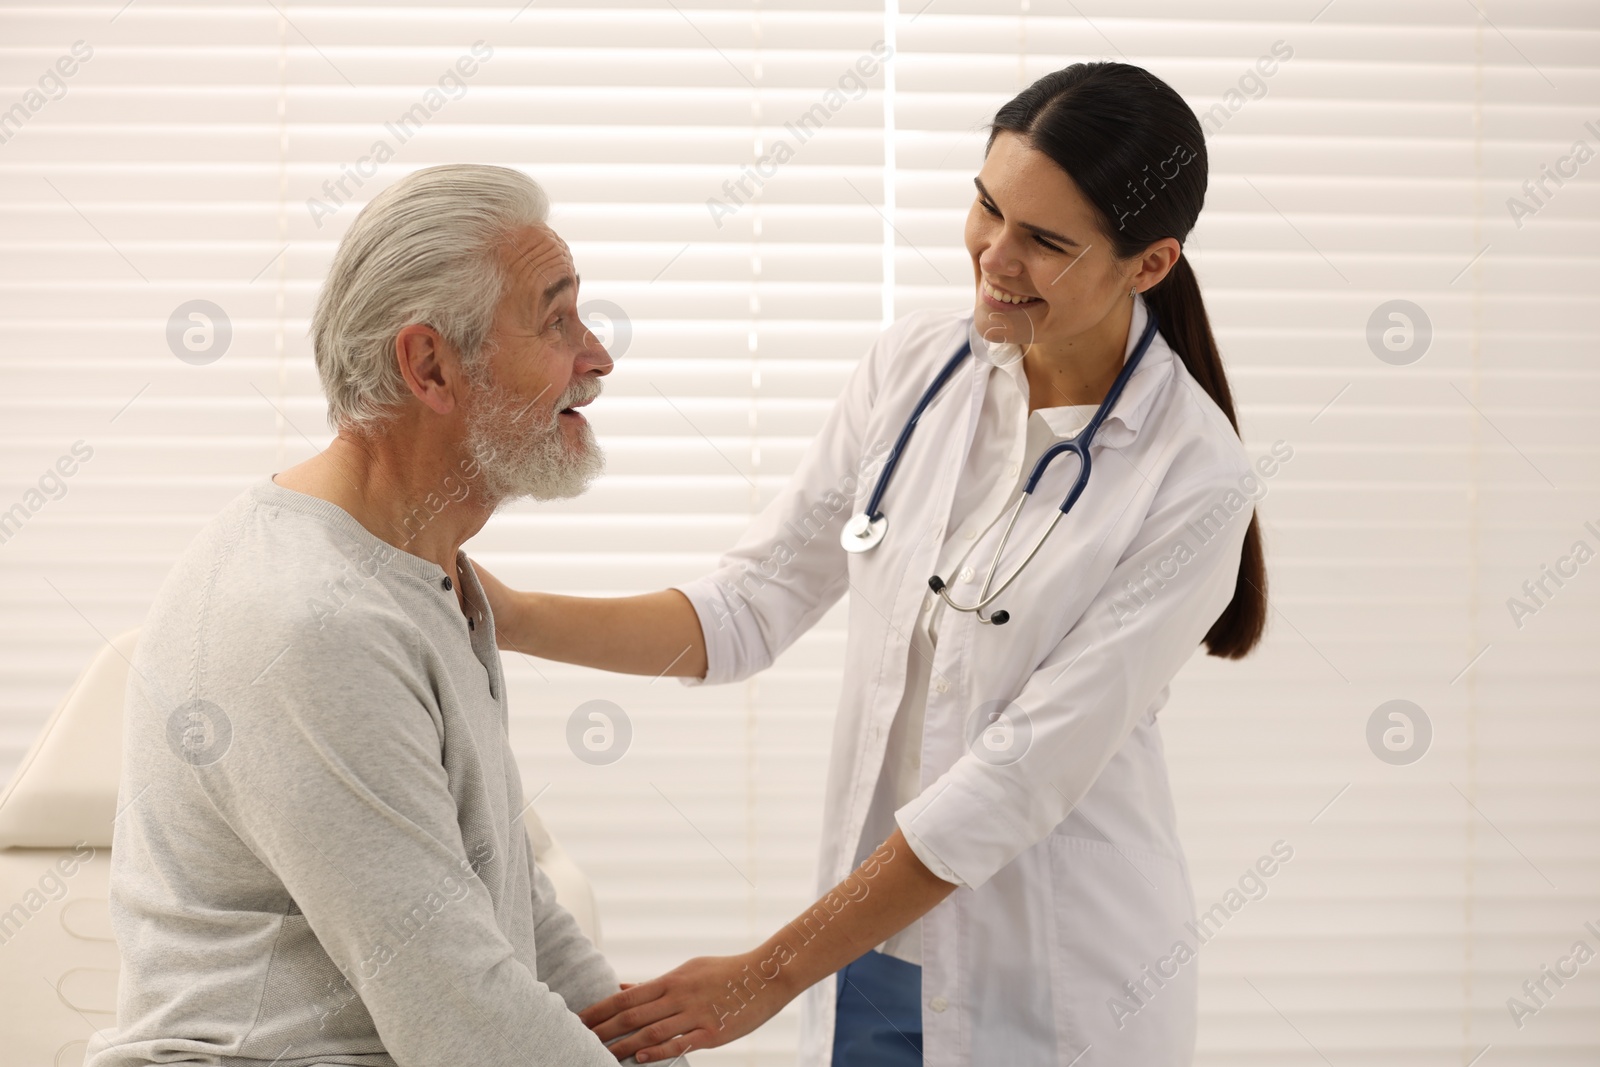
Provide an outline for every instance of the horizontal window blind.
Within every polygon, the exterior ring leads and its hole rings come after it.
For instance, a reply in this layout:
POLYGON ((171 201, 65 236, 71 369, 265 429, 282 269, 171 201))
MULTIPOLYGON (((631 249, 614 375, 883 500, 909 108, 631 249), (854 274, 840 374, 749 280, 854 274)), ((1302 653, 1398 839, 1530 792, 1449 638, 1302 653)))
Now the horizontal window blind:
MULTIPOLYGON (((1169 81, 1205 121, 1211 173, 1207 207, 1188 243, 1228 367, 1249 452, 1293 449, 1261 499, 1274 609, 1264 647, 1240 664, 1196 656, 1161 715, 1199 911, 1213 916, 1203 949, 1198 1064, 1568 1064, 1600 1053, 1600 977, 1544 978, 1600 925, 1598 564, 1577 561, 1576 542, 1598 553, 1595 166, 1574 145, 1600 152, 1600 11, 1570 1, 1099 3, 1066 0, 529 5, 130 3, 0 7, 0 368, 0 510, 21 506, 0 534, 0 775, 10 775, 46 715, 104 638, 139 624, 172 561, 207 518, 254 480, 303 460, 330 439, 307 336, 309 313, 339 237, 371 195, 416 167, 463 160, 518 166, 545 186, 584 279, 585 312, 619 358, 593 414, 609 473, 579 500, 506 508, 467 546, 474 559, 514 585, 604 596, 652 589, 704 573, 782 483, 881 326, 916 308, 969 306, 972 270, 960 239, 988 119, 1033 78, 1077 60, 1125 58, 1169 81), (192 300, 215 305, 230 337, 220 358, 198 362, 168 324, 192 300), (1293 853, 1270 877, 1249 874, 1275 848, 1293 853)), ((845 636, 841 606, 761 676, 739 685, 686 690, 670 679, 620 678, 508 654, 514 742, 528 795, 597 887, 608 955, 626 979, 755 944, 812 898, 823 774, 845 636), (567 745, 569 719, 597 699, 628 716, 630 747, 615 763, 587 763, 567 745)), ((793 1010, 740 1043, 694 1056, 705 1064, 794 1062, 793 1010)))

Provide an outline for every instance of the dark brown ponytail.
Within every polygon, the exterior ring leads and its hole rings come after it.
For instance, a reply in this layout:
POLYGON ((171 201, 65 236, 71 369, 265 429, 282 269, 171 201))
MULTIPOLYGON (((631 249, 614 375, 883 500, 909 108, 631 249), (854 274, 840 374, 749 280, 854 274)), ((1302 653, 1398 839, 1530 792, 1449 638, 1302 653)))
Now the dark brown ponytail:
MULTIPOLYGON (((1191 109, 1171 87, 1140 67, 1114 62, 1078 63, 1040 78, 999 110, 991 127, 989 145, 1002 130, 1016 133, 1061 166, 1100 214, 1104 230, 1119 258, 1133 258, 1157 240, 1172 236, 1182 244, 1195 223, 1204 200, 1209 170, 1203 132, 1191 109)), ((1166 276, 1143 295, 1159 317, 1161 333, 1195 379, 1239 431, 1232 396, 1194 271, 1182 254, 1166 276)), ((1257 645, 1265 626, 1267 609, 1265 565, 1258 518, 1253 514, 1245 536, 1233 598, 1203 639, 1209 655, 1241 659, 1257 645)))

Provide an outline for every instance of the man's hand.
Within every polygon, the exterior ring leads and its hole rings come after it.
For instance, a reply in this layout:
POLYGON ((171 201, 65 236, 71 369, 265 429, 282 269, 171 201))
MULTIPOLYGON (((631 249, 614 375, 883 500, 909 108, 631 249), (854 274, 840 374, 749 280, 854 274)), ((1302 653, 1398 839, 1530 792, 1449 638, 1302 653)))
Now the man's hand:
POLYGON ((777 1013, 794 996, 781 974, 769 981, 758 976, 755 953, 731 956, 694 958, 656 979, 630 986, 582 1011, 579 1017, 604 1043, 628 1034, 608 1048, 621 1060, 633 1054, 640 1063, 667 1063, 689 1051, 719 1046, 748 1034, 777 1013))

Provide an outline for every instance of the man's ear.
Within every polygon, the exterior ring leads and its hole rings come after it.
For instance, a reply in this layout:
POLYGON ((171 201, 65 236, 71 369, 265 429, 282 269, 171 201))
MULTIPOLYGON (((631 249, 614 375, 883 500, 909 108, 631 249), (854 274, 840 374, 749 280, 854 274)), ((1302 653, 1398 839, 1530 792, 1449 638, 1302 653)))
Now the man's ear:
POLYGON ((408 388, 423 404, 436 413, 445 414, 454 409, 459 379, 459 363, 436 330, 425 324, 413 324, 402 328, 396 335, 395 346, 398 369, 408 388))

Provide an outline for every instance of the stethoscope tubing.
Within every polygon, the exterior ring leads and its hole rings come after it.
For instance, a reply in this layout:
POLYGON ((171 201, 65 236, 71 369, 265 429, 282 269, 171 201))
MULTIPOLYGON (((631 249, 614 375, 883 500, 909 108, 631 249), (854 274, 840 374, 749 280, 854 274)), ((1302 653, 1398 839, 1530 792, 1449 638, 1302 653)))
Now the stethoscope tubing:
MULTIPOLYGON (((1147 321, 1134 348, 1087 425, 1072 437, 1050 447, 1036 460, 1022 491, 1017 497, 980 589, 978 603, 969 606, 955 603, 939 575, 929 578, 929 586, 954 610, 976 612, 980 621, 1002 624, 1010 618, 1004 610, 985 617, 982 610, 1007 589, 1035 557, 1061 517, 1070 512, 1088 484, 1092 466, 1089 449, 1100 426, 1111 412, 1159 329, 1158 315, 1147 307, 1147 321), (1025 501, 1030 498, 1053 460, 1063 452, 1071 452, 1081 461, 1073 484, 1053 518, 1022 561, 998 587, 994 587, 995 575, 1025 501)), ((923 392, 896 439, 863 512, 853 517, 841 532, 841 545, 848 551, 858 553, 875 549, 888 527, 882 508, 884 497, 912 435, 923 414, 951 380, 961 363, 973 352, 970 332, 959 350, 949 358, 923 392)))
MULTIPOLYGON (((950 589, 937 573, 928 580, 928 587, 952 608, 976 614, 981 622, 1004 624, 1012 616, 1001 610, 984 617, 984 609, 1011 586, 1038 554, 1056 526, 1078 501, 1090 481, 1090 447, 1094 442, 1094 436, 1109 415, 1161 326, 1154 309, 1147 309, 1147 319, 1138 342, 1087 425, 1071 437, 1048 448, 1036 461, 1010 511, 1010 515, 978 592, 978 604, 961 605, 950 598, 950 589), (1027 554, 1006 579, 995 588, 995 575, 1025 501, 1030 498, 1053 461, 1062 453, 1071 453, 1078 457, 1078 473, 1066 498, 1027 554)), ((857 518, 867 523, 863 530, 877 524, 878 529, 867 549, 874 546, 883 533, 883 499, 918 421, 973 349, 969 335, 956 354, 952 355, 923 393, 899 434, 869 499, 866 510, 857 518)), ((969 548, 956 566, 965 563, 969 548)), ((999 516, 988 527, 993 530, 999 516)))
POLYGON ((921 396, 918 403, 897 437, 878 479, 864 513, 871 522, 882 518, 881 508, 882 500, 914 429, 924 412, 953 375, 961 363, 971 352, 970 337, 941 369, 934 380, 921 396))
MULTIPOLYGON (((1150 344, 1159 326, 1156 314, 1150 308, 1146 325, 1134 350, 1088 424, 1074 437, 1058 443, 1047 450, 1034 465, 1024 491, 1030 495, 1053 459, 1063 451, 1073 450, 1088 468, 1088 445, 1111 410, 1150 344)), ((945 386, 963 361, 971 354, 970 336, 941 369, 922 395, 900 432, 880 473, 864 512, 873 522, 882 518, 882 501, 913 432, 924 412, 945 386)), ((1063 502, 1061 511, 1068 512, 1082 490, 1082 485, 1075 483, 1074 489, 1063 502)))
MULTIPOLYGON (((1158 319, 1152 308, 1138 342, 1088 424, 1074 436, 1047 449, 1037 460, 1022 491, 1010 509, 1010 515, 988 567, 975 604, 959 605, 950 596, 948 586, 936 575, 929 579, 929 587, 954 610, 975 612, 981 622, 1001 624, 1009 620, 1009 612, 996 612, 985 618, 983 610, 1009 587, 1036 556, 1062 517, 1068 514, 1087 486, 1092 466, 1089 449, 1100 426, 1112 410, 1159 328, 1158 319), (1072 486, 1055 515, 1024 558, 996 588, 994 582, 999 564, 1025 501, 1029 499, 1052 461, 1063 452, 1070 452, 1079 458, 1080 465, 1072 486)), ((919 404, 913 418, 918 418, 931 396, 944 382, 936 379, 919 404)), ((941 378, 970 352, 970 339, 958 354, 941 372, 941 378)), ((885 481, 881 478, 873 499, 880 500, 885 481)), ((914 423, 909 421, 901 436, 901 443, 910 436, 907 432, 914 423)))

